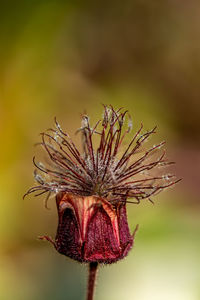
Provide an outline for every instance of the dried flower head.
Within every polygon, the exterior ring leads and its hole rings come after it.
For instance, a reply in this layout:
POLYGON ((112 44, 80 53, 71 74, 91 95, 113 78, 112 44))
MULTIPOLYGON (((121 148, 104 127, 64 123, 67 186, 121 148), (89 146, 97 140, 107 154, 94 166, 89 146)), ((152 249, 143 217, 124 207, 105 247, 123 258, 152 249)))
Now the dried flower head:
POLYGON ((124 147, 127 134, 131 133, 132 123, 127 111, 120 109, 116 110, 111 106, 104 106, 103 118, 91 127, 88 116, 83 115, 81 128, 77 130, 81 135, 83 149, 79 151, 69 136, 61 128, 55 119, 55 129, 50 129, 46 132, 41 134, 42 138, 41 144, 49 158, 49 166, 45 166, 41 163, 36 163, 34 157, 33 162, 36 167, 35 180, 39 184, 29 189, 25 196, 33 192, 36 196, 47 193, 48 197, 53 192, 56 196, 59 222, 55 242, 45 235, 43 238, 51 241, 59 252, 81 262, 89 262, 112 263, 126 256, 133 244, 135 231, 131 236, 129 230, 126 212, 126 203, 140 203, 144 198, 152 202, 151 197, 177 182, 173 180, 174 175, 157 175, 157 168, 166 166, 173 163, 167 161, 164 150, 160 150, 166 142, 159 143, 146 151, 143 147, 144 143, 155 133, 156 127, 142 134, 143 124, 131 138, 130 142, 124 147), (96 147, 95 141, 96 137, 99 141, 96 147))

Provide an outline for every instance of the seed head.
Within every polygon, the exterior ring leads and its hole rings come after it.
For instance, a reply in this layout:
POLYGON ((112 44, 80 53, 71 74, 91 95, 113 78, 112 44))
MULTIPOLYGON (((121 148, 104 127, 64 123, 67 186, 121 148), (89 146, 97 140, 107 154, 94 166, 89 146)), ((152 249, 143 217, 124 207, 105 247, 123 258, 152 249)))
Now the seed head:
POLYGON ((132 122, 128 112, 121 109, 116 110, 111 106, 104 106, 103 118, 91 127, 89 117, 83 114, 81 126, 77 131, 81 136, 82 142, 82 151, 79 151, 68 134, 63 131, 55 119, 55 128, 41 134, 42 142, 40 143, 48 155, 49 164, 44 165, 33 160, 36 169, 34 174, 37 185, 29 189, 25 196, 32 193, 36 196, 47 193, 47 199, 52 192, 56 195, 59 222, 55 242, 46 236, 43 238, 51 241, 59 252, 81 262, 96 262, 109 263, 114 262, 126 256, 133 244, 135 231, 131 236, 128 227, 126 212, 126 203, 138 203, 145 198, 152 202, 151 197, 177 182, 173 180, 174 175, 158 173, 158 167, 164 167, 171 164, 165 157, 165 151, 161 149, 166 142, 159 143, 145 151, 144 144, 156 131, 156 127, 149 131, 143 132, 143 124, 131 138, 129 143, 125 145, 128 134, 131 136, 132 122), (94 143, 98 138, 98 144, 94 143))

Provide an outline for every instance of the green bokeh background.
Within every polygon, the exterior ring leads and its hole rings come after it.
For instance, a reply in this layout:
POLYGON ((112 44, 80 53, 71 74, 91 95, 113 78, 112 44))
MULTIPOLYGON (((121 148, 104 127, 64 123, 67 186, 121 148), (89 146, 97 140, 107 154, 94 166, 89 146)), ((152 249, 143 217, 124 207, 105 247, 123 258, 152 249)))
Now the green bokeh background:
POLYGON ((158 124, 157 142, 164 139, 167 141, 168 157, 177 162, 174 169, 178 177, 182 177, 183 181, 175 187, 154 198, 155 205, 145 201, 138 206, 128 206, 128 214, 131 231, 138 222, 140 227, 134 248, 125 260, 110 266, 105 266, 100 269, 96 294, 96 300, 200 300, 200 233, 199 200, 200 186, 199 182, 200 152, 200 3, 194 0, 188 1, 82 1, 24 1, 0 1, 0 139, 1 143, 0 154, 0 300, 46 300, 83 299, 86 291, 87 267, 76 263, 56 253, 50 244, 37 240, 37 236, 45 234, 55 236, 57 217, 53 198, 49 203, 51 210, 45 210, 43 199, 31 197, 23 201, 22 196, 29 187, 33 185, 33 174, 32 157, 39 152, 33 145, 39 140, 39 133, 52 126, 55 115, 64 129, 72 135, 80 125, 80 115, 85 111, 95 119, 102 115, 102 103, 127 108, 133 117, 133 128, 136 130, 142 121, 147 130, 158 124))

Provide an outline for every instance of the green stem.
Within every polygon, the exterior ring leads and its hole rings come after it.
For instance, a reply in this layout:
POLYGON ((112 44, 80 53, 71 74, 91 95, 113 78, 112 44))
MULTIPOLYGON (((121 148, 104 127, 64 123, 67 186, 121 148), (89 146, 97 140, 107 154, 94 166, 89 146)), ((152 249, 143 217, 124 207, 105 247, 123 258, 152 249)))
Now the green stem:
POLYGON ((98 263, 96 262, 91 262, 89 265, 89 270, 88 285, 87 296, 87 300, 93 300, 94 298, 94 292, 96 279, 98 263))

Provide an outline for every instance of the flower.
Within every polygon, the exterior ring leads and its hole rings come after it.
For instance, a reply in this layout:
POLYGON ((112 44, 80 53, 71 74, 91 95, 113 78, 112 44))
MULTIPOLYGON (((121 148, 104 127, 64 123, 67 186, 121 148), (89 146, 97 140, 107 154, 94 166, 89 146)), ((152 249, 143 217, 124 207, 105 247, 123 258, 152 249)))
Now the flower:
POLYGON ((132 123, 127 111, 120 109, 116 110, 111 106, 104 106, 103 118, 97 122, 93 128, 90 126, 89 117, 85 115, 82 116, 82 126, 77 132, 81 133, 83 150, 79 151, 68 134, 61 129, 59 124, 55 119, 55 129, 50 129, 46 132, 41 134, 42 138, 41 144, 49 158, 49 167, 33 160, 34 164, 39 172, 35 170, 35 178, 38 185, 29 189, 25 196, 33 192, 37 196, 48 192, 48 198, 51 193, 55 193, 58 213, 58 226, 55 241, 47 236, 40 237, 52 242, 58 252, 78 261, 84 262, 113 263, 126 256, 133 245, 136 228, 133 234, 130 234, 127 220, 126 207, 127 203, 138 203, 145 198, 152 202, 151 197, 166 188, 173 185, 178 181, 172 181, 173 175, 157 175, 157 168, 171 164, 165 157, 165 151, 160 152, 165 142, 160 143, 146 150, 142 147, 150 136, 155 133, 156 127, 142 134, 143 124, 133 136, 122 153, 121 148, 132 128, 132 123), (99 143, 95 146, 96 137, 99 143))

